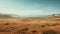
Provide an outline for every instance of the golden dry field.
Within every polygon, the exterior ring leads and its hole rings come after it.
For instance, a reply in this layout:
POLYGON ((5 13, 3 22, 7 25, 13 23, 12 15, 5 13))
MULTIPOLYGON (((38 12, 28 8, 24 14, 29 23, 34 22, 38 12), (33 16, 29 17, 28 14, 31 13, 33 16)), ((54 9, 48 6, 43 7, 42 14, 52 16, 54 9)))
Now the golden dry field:
POLYGON ((33 18, 35 17, 31 18, 0 18, 0 34, 60 34, 60 16, 58 17, 47 17, 41 18, 43 17, 35 18, 37 17, 33 18))

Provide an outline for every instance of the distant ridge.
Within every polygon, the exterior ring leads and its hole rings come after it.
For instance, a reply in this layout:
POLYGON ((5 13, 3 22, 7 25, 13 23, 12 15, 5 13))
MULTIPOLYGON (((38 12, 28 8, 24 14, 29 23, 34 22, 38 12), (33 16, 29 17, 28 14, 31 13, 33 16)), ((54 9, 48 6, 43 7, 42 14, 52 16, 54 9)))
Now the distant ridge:
POLYGON ((48 15, 48 17, 60 17, 60 14, 51 14, 53 15, 48 15))
POLYGON ((56 14, 48 15, 40 15, 36 16, 24 17, 14 14, 6 14, 0 13, 0 17, 3 18, 3 17, 6 18, 15 18, 13 17, 18 18, 40 18, 51 17, 60 17, 60 14, 56 14))
POLYGON ((0 13, 0 18, 11 18, 20 17, 18 15, 12 14, 6 14, 0 13))

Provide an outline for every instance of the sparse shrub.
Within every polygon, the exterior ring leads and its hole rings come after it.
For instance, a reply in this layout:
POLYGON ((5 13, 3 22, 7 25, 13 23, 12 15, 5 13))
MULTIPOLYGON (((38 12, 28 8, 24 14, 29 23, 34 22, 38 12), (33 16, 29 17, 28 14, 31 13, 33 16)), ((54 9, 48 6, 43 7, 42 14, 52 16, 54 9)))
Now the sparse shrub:
POLYGON ((36 30, 32 30, 32 33, 36 33, 37 31, 36 30))
POLYGON ((28 30, 28 28, 26 27, 21 30, 21 31, 28 30))
POLYGON ((17 32, 14 32, 14 34, 26 34, 26 32, 22 31, 23 32, 19 31, 15 31, 17 32))
POLYGON ((5 23, 4 25, 9 25, 9 23, 5 23))
POLYGON ((57 34, 55 31, 51 30, 46 30, 48 31, 43 31, 43 34, 57 34))
POLYGON ((0 32, 9 32, 9 30, 0 30, 0 32))
POLYGON ((41 25, 41 27, 45 27, 45 25, 41 25))

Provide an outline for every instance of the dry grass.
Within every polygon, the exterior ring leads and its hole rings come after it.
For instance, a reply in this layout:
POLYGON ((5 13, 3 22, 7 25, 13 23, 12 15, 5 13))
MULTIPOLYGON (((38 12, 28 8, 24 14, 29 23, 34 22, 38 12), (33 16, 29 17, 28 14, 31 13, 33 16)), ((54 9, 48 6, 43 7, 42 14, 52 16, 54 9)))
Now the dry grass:
POLYGON ((14 18, 2 19, 0 19, 0 34, 44 34, 49 34, 49 32, 47 33, 46 32, 44 33, 44 31, 49 31, 51 32, 51 33, 52 34, 56 33, 54 34, 60 34, 60 18, 56 17, 52 18, 53 17, 46 17, 44 18, 18 18, 20 19, 14 18), (52 32, 53 30, 55 32, 53 33, 52 32), (52 31, 50 31, 50 30, 52 30, 52 31))

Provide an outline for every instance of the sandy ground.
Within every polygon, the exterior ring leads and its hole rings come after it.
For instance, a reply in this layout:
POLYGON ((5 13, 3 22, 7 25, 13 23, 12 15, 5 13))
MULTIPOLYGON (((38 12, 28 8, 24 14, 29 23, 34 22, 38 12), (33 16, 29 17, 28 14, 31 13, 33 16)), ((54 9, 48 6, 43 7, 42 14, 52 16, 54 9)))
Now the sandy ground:
POLYGON ((60 34, 60 18, 41 18, 43 19, 37 18, 21 18, 17 19, 13 18, 8 18, 10 19, 0 19, 0 34, 60 34))

